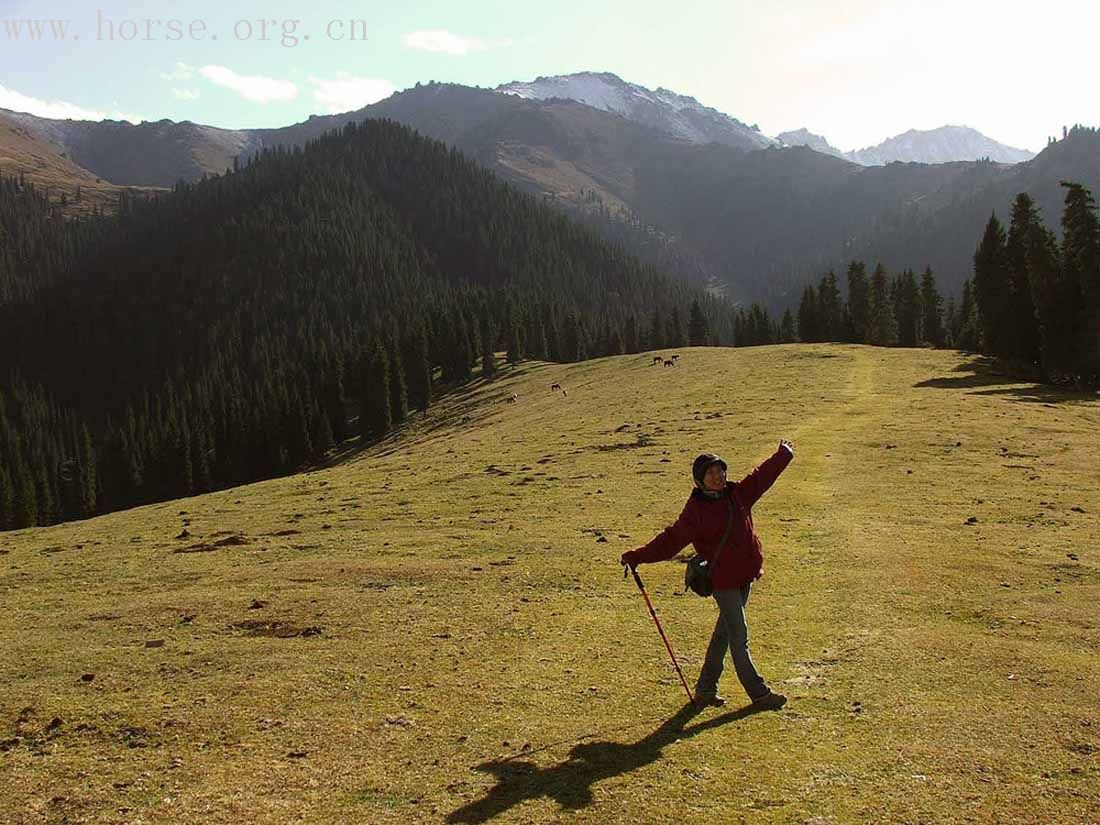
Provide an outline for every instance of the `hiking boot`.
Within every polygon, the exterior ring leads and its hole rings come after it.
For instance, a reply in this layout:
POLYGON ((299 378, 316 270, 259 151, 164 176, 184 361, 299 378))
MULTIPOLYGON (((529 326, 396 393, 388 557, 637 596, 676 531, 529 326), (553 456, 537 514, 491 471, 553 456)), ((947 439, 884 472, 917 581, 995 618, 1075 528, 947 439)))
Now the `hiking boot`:
POLYGON ((787 697, 769 690, 767 694, 760 698, 753 701, 751 706, 755 709, 764 710, 777 710, 781 708, 787 703, 787 697))
POLYGON ((709 692, 697 692, 695 696, 695 705, 700 708, 711 706, 722 707, 726 701, 725 697, 721 696, 715 691, 709 692))

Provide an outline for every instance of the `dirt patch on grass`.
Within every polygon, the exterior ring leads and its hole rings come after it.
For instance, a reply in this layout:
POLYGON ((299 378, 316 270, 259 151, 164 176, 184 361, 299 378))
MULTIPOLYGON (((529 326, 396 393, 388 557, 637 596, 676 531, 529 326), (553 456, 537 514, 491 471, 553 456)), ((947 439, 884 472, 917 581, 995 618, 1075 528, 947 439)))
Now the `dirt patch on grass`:
POLYGON ((255 637, 287 638, 320 636, 324 629, 320 626, 299 626, 292 623, 278 620, 248 620, 230 625, 232 629, 242 631, 246 636, 255 637))

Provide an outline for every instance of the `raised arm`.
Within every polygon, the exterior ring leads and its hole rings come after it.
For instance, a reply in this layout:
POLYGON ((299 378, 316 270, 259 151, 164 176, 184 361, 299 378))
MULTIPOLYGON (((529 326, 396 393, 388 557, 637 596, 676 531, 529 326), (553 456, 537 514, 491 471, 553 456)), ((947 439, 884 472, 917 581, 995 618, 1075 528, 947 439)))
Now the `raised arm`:
POLYGON ((673 557, 694 540, 698 533, 699 522, 697 512, 689 499, 675 523, 667 527, 651 541, 643 547, 624 553, 620 561, 633 567, 638 564, 662 561, 673 557))
POLYGON ((738 485, 738 491, 743 503, 747 508, 751 508, 762 495, 769 489, 793 458, 793 446, 784 439, 775 453, 752 471, 738 485))

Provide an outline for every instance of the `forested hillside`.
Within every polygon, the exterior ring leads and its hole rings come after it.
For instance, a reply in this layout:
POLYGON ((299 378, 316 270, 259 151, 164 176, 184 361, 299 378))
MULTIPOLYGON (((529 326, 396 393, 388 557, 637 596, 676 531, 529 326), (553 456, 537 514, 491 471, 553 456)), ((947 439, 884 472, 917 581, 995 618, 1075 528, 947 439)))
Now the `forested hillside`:
POLYGON ((732 343, 732 307, 669 279, 444 145, 388 120, 370 120, 326 134, 306 147, 269 149, 238 170, 147 199, 124 198, 117 216, 65 225, 33 188, 8 180, 0 188, 5 237, 0 273, 0 528, 49 523, 291 472, 357 432, 369 439, 382 435, 444 388, 494 370, 494 352, 564 361, 687 343, 689 308, 696 303, 692 340, 732 343))

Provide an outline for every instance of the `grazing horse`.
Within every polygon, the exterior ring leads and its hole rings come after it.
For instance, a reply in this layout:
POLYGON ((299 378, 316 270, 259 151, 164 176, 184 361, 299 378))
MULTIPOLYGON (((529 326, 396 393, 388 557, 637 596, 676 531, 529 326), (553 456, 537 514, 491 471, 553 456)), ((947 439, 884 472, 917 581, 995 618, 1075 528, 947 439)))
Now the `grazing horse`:
POLYGON ((563 389, 560 383, 556 382, 550 385, 550 387, 551 391, 563 389))
POLYGON ((678 362, 678 360, 680 356, 677 354, 675 354, 671 356, 671 358, 674 362, 678 362))
POLYGON ((675 366, 675 362, 673 360, 669 359, 665 359, 663 363, 665 367, 671 367, 675 366))
POLYGON ((661 361, 663 360, 661 356, 654 356, 653 359, 653 365, 659 365, 663 362, 661 361))

